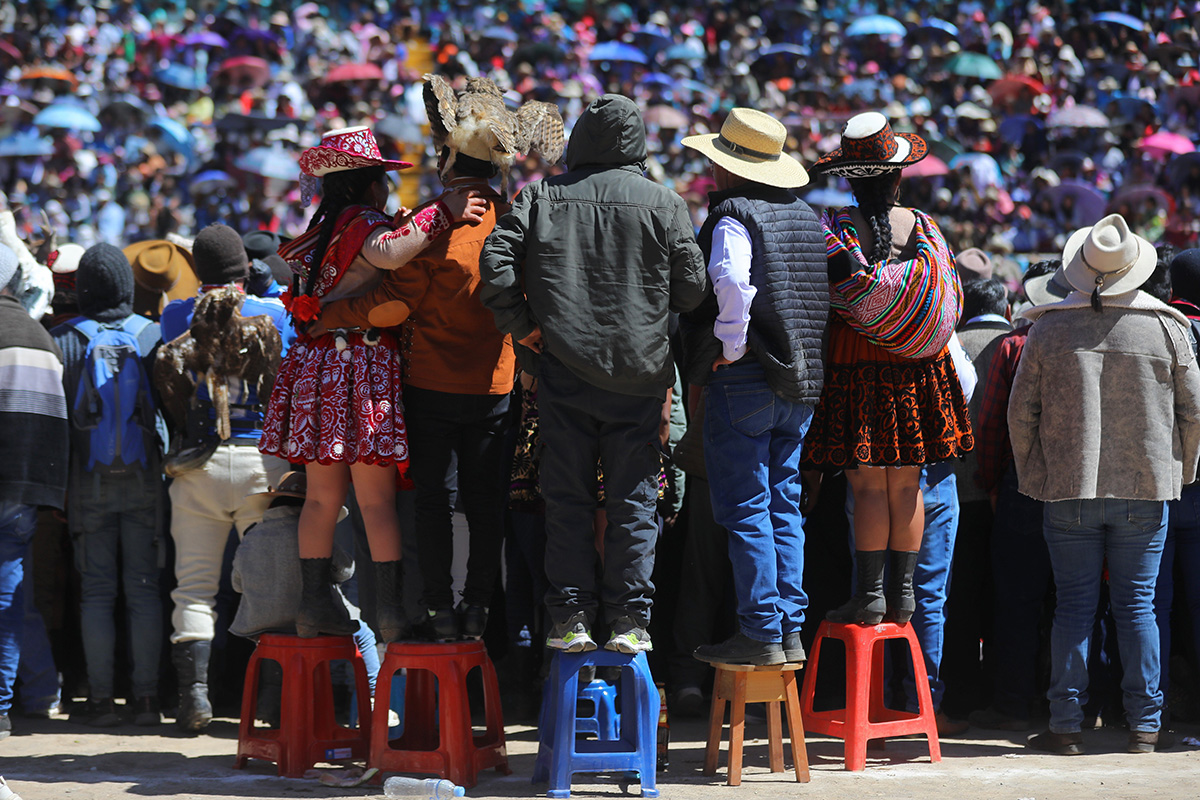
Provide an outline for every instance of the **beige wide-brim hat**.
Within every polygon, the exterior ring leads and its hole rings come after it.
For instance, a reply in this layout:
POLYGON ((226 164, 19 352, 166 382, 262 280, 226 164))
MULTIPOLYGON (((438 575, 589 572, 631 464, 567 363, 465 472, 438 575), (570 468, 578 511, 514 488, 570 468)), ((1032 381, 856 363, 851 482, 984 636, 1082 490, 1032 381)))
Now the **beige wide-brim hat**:
POLYGON ((1023 286, 1026 296, 1034 306, 1050 305, 1066 298, 1072 290, 1063 273, 1061 265, 1055 272, 1035 277, 1023 282, 1023 286))
POLYGON ((1149 241, 1133 233, 1121 214, 1112 214, 1102 219, 1093 226, 1075 231, 1068 239, 1064 248, 1062 260, 1065 277, 1074 289, 1090 294, 1097 290, 1100 295, 1120 294, 1138 289, 1153 272, 1157 263, 1157 252, 1149 241))
MULTIPOLYGON (((257 503, 264 512, 269 506, 273 499, 279 497, 289 497, 303 500, 306 499, 307 479, 306 474, 298 471, 289 471, 282 476, 277 487, 268 487, 268 491, 253 493, 246 496, 252 505, 257 503)), ((338 514, 338 523, 348 518, 348 511, 345 506, 340 506, 338 514)))
POLYGON ((695 135, 683 138, 682 144, 699 152, 731 173, 754 182, 780 188, 799 188, 809 183, 809 175, 799 161, 782 151, 788 135, 784 125, 766 113, 746 108, 733 108, 718 134, 695 135))

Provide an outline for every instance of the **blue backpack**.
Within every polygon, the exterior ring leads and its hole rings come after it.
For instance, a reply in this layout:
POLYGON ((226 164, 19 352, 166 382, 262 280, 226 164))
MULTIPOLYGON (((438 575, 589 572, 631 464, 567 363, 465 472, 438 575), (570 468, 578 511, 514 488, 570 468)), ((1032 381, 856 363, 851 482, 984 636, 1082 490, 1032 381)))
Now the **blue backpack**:
POLYGON ((88 471, 118 474, 144 469, 149 465, 155 427, 155 411, 148 377, 143 366, 137 338, 152 323, 144 317, 130 316, 118 326, 106 325, 81 317, 71 321, 71 325, 84 336, 87 342, 84 364, 73 405, 72 421, 75 432, 73 443, 81 465, 88 471))

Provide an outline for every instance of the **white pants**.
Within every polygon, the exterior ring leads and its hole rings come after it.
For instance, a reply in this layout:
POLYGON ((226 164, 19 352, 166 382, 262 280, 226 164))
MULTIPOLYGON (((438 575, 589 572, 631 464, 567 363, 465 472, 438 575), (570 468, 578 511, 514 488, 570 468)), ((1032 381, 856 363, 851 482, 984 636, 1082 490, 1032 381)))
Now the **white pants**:
POLYGON ((289 464, 281 458, 261 454, 256 447, 226 444, 219 447, 203 467, 175 478, 169 491, 172 506, 171 533, 175 546, 175 573, 177 585, 171 596, 174 603, 172 643, 196 640, 212 640, 214 634, 215 598, 218 591, 224 553, 230 530, 235 526, 239 537, 260 519, 267 504, 247 499, 250 494, 267 491, 269 486, 277 486, 289 464))

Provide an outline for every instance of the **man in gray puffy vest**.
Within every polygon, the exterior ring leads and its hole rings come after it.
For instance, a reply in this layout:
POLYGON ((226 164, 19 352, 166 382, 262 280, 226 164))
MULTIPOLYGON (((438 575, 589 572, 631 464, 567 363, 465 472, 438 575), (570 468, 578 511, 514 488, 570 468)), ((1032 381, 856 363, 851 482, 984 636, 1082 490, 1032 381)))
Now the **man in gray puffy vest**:
POLYGON ((698 647, 695 656, 711 663, 768 665, 804 660, 799 634, 808 600, 802 588, 804 542, 799 465, 803 441, 824 383, 821 346, 829 305, 824 233, 816 215, 791 191, 809 182, 804 167, 783 151, 787 129, 771 116, 751 109, 734 108, 718 134, 689 137, 682 143, 711 159, 717 191, 710 195, 710 213, 699 235, 714 292, 688 319, 687 378, 694 385, 705 385, 704 449, 714 520, 729 530, 729 550, 738 602, 738 633, 723 643, 698 647))

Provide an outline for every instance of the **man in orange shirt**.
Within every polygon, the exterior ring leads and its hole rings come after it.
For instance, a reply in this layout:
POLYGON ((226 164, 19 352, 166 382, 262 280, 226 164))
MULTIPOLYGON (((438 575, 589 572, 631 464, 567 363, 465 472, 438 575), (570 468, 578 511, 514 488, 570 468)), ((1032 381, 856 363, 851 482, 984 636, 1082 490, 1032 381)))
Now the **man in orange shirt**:
POLYGON ((403 326, 405 380, 404 399, 411 459, 410 474, 416 486, 416 530, 428 632, 437 642, 482 636, 501 561, 505 491, 504 441, 510 424, 509 398, 514 382, 515 360, 511 339, 498 331, 492 314, 480 301, 479 257, 485 240, 510 204, 488 185, 497 170, 492 163, 459 152, 446 170, 450 150, 443 147, 438 169, 446 188, 468 188, 488 202, 481 223, 460 222, 408 265, 390 272, 372 293, 325 306, 319 323, 327 329, 403 326), (461 495, 470 531, 468 569, 462 601, 454 608, 451 572, 453 548, 452 516, 457 492, 461 495))

